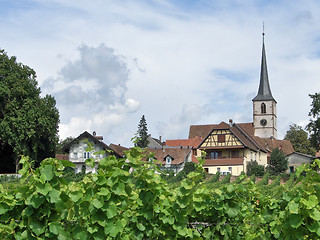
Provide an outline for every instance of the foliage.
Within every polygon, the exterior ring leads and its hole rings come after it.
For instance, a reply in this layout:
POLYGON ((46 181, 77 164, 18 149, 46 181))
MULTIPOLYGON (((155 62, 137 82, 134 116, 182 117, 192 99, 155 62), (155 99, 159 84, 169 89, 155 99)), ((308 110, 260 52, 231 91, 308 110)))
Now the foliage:
POLYGON ((62 154, 64 153, 63 148, 67 145, 74 140, 74 139, 75 138, 70 136, 66 138, 62 140, 63 139, 60 139, 56 147, 56 153, 58 154, 62 154))
POLYGON ((274 148, 271 153, 270 158, 270 165, 266 168, 268 172, 269 172, 273 175, 279 174, 287 170, 288 168, 288 161, 283 151, 278 148, 274 148))
POLYGON ((136 141, 135 146, 142 148, 146 148, 147 147, 149 142, 148 139, 148 132, 146 120, 144 115, 143 115, 140 120, 138 127, 137 134, 137 143, 136 141))
POLYGON ((55 100, 52 96, 48 95, 44 97, 40 96, 41 92, 37 84, 35 71, 27 66, 17 62, 15 57, 10 57, 2 50, 0 50, 0 137, 0 157, 3 161, 0 167, 3 171, 17 171, 19 163, 19 156, 24 155, 29 156, 35 160, 35 165, 38 165, 41 160, 47 157, 54 156, 58 130, 59 116, 55 100))
MULTIPOLYGON (((72 167, 72 162, 49 159, 42 161, 40 167, 35 170, 31 169, 31 161, 27 158, 22 158, 23 165, 21 183, 18 189, 9 189, 5 191, 0 183, 0 234, 3 239, 103 239, 294 239, 320 239, 320 175, 313 169, 320 166, 319 160, 315 160, 311 167, 307 165, 299 167, 296 172, 297 181, 292 178, 290 184, 279 185, 278 179, 275 184, 260 186, 245 178, 237 183, 228 183, 217 185, 213 188, 199 181, 202 177, 203 170, 201 165, 196 165, 196 169, 188 174, 187 178, 183 179, 178 187, 173 189, 155 171, 156 167, 153 163, 140 161, 144 158, 141 148, 134 148, 129 151, 124 159, 117 159, 113 156, 102 159, 96 174, 86 174, 82 181, 76 182, 65 181, 64 175, 66 167, 72 167)), ((92 161, 85 162, 90 165, 92 161)))
POLYGON ((264 175, 265 170, 263 165, 259 165, 257 161, 255 160, 256 161, 251 161, 247 163, 247 175, 249 176, 254 175, 260 177, 264 175))
POLYGON ((173 177, 171 178, 167 178, 167 181, 170 183, 176 183, 181 181, 187 177, 189 173, 195 171, 197 168, 195 163, 191 162, 187 162, 182 170, 174 176, 170 175, 173 177))
POLYGON ((290 129, 287 131, 284 139, 289 140, 291 143, 295 151, 301 153, 310 155, 314 156, 316 152, 316 148, 312 147, 310 140, 308 138, 308 134, 302 127, 295 124, 291 125, 290 124, 290 129))
POLYGON ((310 120, 309 124, 306 127, 306 128, 310 134, 310 140, 313 147, 318 150, 320 149, 320 93, 317 93, 313 94, 309 94, 309 95, 312 99, 311 108, 309 114, 310 117, 312 117, 310 120))
POLYGON ((268 172, 265 174, 264 174, 263 178, 257 183, 259 186, 268 185, 270 177, 270 173, 268 172))

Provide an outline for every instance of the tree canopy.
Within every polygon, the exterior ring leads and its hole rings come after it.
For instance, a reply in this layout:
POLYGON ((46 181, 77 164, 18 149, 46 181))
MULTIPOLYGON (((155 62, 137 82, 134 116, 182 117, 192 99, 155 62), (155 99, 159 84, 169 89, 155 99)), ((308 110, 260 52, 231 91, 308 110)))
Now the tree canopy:
POLYGON ((278 148, 274 148, 271 153, 270 158, 270 164, 271 165, 267 166, 267 171, 274 175, 281 173, 287 170, 288 168, 288 161, 283 151, 278 148))
POLYGON ((4 50, 0 50, 0 143, 0 171, 7 172, 17 171, 18 168, 20 155, 28 156, 38 164, 44 158, 54 156, 56 144, 58 140, 58 133, 59 113, 57 109, 55 99, 50 95, 40 97, 41 91, 37 84, 35 71, 27 66, 17 62, 15 57, 9 57, 4 50))
POLYGON ((314 95, 310 94, 309 95, 312 99, 311 108, 309 114, 310 117, 312 117, 310 120, 309 124, 306 127, 310 134, 310 139, 312 146, 318 150, 320 149, 320 93, 315 93, 314 95))
POLYGON ((64 153, 63 148, 75 139, 74 137, 70 136, 64 139, 60 139, 56 147, 56 153, 58 154, 62 154, 64 153))
POLYGON ((143 148, 147 147, 148 143, 149 143, 148 138, 148 132, 146 120, 144 115, 143 115, 140 120, 138 127, 137 135, 137 139, 136 146, 143 148))
POLYGON ((285 139, 290 141, 295 151, 298 152, 305 154, 311 155, 315 155, 316 151, 317 150, 313 147, 312 147, 311 143, 308 138, 308 134, 302 127, 295 124, 291 125, 290 124, 290 129, 286 132, 285 139))

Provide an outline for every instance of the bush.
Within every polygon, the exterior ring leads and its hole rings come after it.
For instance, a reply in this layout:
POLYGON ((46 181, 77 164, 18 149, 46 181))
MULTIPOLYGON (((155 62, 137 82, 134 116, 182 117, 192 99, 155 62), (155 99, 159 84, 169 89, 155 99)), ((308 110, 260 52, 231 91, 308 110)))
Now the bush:
POLYGON ((270 177, 270 173, 268 171, 263 177, 260 182, 259 182, 256 184, 260 186, 264 185, 268 185, 270 177))
POLYGON ((213 177, 206 182, 208 183, 214 183, 219 181, 220 176, 220 172, 218 172, 212 176, 213 177))
POLYGON ((252 174, 250 178, 250 179, 254 184, 256 182, 256 178, 255 174, 252 174))
POLYGON ((264 175, 265 171, 264 167, 265 166, 259 165, 257 161, 251 161, 247 163, 247 175, 250 176, 254 174, 255 176, 259 176, 260 177, 264 175))

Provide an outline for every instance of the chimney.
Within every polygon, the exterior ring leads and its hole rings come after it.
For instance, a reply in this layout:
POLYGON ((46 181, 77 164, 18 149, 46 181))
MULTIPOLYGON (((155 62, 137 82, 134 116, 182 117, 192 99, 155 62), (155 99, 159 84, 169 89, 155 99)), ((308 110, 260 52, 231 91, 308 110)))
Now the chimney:
POLYGON ((231 128, 233 124, 233 120, 231 119, 229 119, 229 124, 231 128))
POLYGON ((159 140, 161 143, 162 138, 163 137, 159 136, 159 140))

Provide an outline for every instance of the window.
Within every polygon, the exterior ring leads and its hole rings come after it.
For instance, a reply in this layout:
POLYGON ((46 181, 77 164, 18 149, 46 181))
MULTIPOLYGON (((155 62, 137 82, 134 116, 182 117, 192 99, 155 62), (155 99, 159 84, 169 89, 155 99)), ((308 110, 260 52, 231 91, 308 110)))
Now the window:
POLYGON ((220 172, 221 170, 219 166, 217 169, 217 172, 220 172))
POLYGON ((264 114, 266 113, 266 107, 265 103, 262 103, 261 106, 261 113, 264 114))
POLYGON ((251 152, 251 161, 253 161, 253 152, 251 152))
POLYGON ((208 168, 204 168, 205 172, 208 173, 209 171, 209 169, 208 168))
POLYGON ((172 158, 169 156, 167 156, 166 159, 166 164, 170 165, 172 161, 172 158))
POLYGON ((231 157, 234 158, 239 158, 239 151, 237 150, 235 150, 231 152, 231 157))
POLYGON ((86 159, 90 158, 90 153, 88 152, 84 152, 84 159, 86 159))
POLYGON ((225 135, 218 135, 218 143, 222 143, 225 142, 225 135))
POLYGON ((220 151, 209 151, 211 152, 207 152, 206 159, 217 159, 222 158, 222 152, 220 151))
POLYGON ((78 153, 77 152, 73 152, 71 157, 74 159, 77 159, 78 157, 78 153))
POLYGON ((228 169, 231 174, 232 171, 232 167, 229 167, 228 169))

